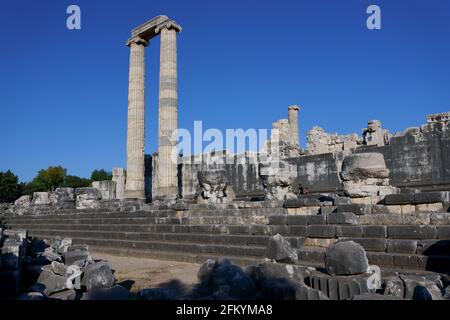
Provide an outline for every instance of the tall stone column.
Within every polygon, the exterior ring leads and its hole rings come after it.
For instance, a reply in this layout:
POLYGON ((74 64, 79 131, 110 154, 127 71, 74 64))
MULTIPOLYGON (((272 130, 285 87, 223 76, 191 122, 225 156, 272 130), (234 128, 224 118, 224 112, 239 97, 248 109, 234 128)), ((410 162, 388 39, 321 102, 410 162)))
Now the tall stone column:
POLYGON ((299 147, 299 134, 298 115, 298 111, 300 110, 299 106, 295 105, 288 107, 288 116, 290 128, 291 135, 292 137, 292 141, 295 146, 299 147))
POLYGON ((173 135, 178 126, 178 100, 177 77, 177 50, 176 35, 180 28, 176 25, 170 23, 163 26, 158 30, 160 33, 160 70, 159 93, 158 137, 157 177, 156 196, 157 199, 175 199, 178 194, 177 159, 176 154, 176 139, 173 135))
POLYGON ((129 84, 128 101, 128 117, 127 140, 127 174, 125 196, 127 198, 132 198, 145 199, 145 161, 144 157, 145 139, 145 48, 148 44, 146 40, 139 38, 133 38, 127 44, 130 48, 129 84))

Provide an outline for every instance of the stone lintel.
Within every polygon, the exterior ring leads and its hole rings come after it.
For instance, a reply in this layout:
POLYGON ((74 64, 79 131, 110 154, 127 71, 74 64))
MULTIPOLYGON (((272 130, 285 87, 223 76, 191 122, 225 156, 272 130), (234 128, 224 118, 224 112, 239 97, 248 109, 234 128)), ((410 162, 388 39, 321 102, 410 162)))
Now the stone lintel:
POLYGON ((128 39, 127 46, 131 40, 137 38, 142 38, 148 41, 154 37, 159 33, 161 29, 165 27, 174 29, 178 32, 181 32, 181 27, 174 21, 170 19, 164 15, 159 15, 154 18, 149 20, 146 22, 135 28, 131 32, 131 37, 129 41, 128 39))

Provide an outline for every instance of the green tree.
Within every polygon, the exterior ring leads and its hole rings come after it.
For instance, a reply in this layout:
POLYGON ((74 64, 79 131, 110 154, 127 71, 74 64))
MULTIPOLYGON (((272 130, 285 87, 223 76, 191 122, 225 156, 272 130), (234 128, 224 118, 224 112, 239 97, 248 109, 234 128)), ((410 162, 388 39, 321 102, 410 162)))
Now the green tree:
POLYGON ((91 175, 91 181, 96 181, 111 180, 112 178, 112 173, 107 171, 103 169, 99 169, 101 170, 94 170, 91 175))
POLYGON ((65 187, 79 188, 80 187, 88 187, 91 185, 91 181, 89 179, 83 178, 76 176, 71 175, 67 175, 65 178, 63 185, 65 187))
POLYGON ((10 203, 13 202, 21 196, 22 192, 22 186, 19 182, 18 177, 14 175, 12 171, 9 170, 5 172, 0 172, 0 202, 6 202, 10 203))
POLYGON ((51 166, 46 169, 41 169, 31 183, 30 189, 34 189, 36 193, 36 191, 53 191, 57 188, 63 185, 65 179, 67 175, 66 170, 60 166, 55 166, 53 167, 51 166))

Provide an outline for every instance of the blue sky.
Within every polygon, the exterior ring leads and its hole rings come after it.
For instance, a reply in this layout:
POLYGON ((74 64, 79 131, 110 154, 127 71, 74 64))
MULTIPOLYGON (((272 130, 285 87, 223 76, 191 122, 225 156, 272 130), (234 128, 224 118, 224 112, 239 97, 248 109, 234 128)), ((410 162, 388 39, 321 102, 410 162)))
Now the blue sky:
MULTIPOLYGON (((390 1, 338 0, 291 1, 269 0, 169 0, 124 1, 76 0, 70 1, 54 0, 26 1, 2 1, 0 9, 1 52, 0 57, 0 170, 12 169, 23 181, 31 180, 38 170, 53 165, 62 165, 72 174, 88 177, 94 168, 126 167, 126 133, 129 50, 124 44, 132 28, 159 14, 165 14, 177 21, 184 29, 178 36, 179 109, 179 127, 192 129, 194 120, 203 120, 203 128, 270 128, 273 121, 287 116, 287 106, 294 103, 302 106, 299 116, 302 147, 306 145, 305 132, 318 124, 331 133, 359 133, 369 119, 380 119, 384 127, 394 132, 425 123, 425 114, 450 111, 450 0, 402 0, 390 1), (382 14, 382 30, 367 30, 366 25, 366 8, 372 4, 380 5, 382 14), (67 30, 66 25, 66 9, 72 3, 81 7, 81 30, 67 30)), ((147 49, 146 153, 156 152, 159 58, 159 39, 153 39, 147 49)))

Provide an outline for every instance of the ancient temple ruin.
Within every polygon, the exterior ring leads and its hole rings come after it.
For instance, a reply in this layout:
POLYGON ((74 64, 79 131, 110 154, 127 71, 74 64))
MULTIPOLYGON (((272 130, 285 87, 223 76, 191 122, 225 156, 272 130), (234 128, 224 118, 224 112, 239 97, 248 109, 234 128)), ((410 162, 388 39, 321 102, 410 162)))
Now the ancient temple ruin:
MULTIPOLYGON (((233 262, 244 265, 261 263, 267 255, 268 241, 282 241, 281 234, 292 247, 290 254, 279 261, 290 260, 296 266, 318 268, 308 272, 312 278, 310 288, 323 291, 318 283, 332 283, 340 273, 333 269, 327 276, 318 271, 326 265, 325 252, 331 245, 345 241, 355 242, 367 252, 368 263, 389 270, 427 271, 448 273, 450 269, 450 149, 449 112, 428 115, 426 124, 393 134, 383 128, 380 120, 370 120, 359 134, 342 135, 329 133, 317 126, 307 133, 307 149, 301 149, 299 142, 299 105, 287 106, 287 117, 274 121, 272 125, 279 133, 267 141, 267 148, 278 151, 279 158, 263 157, 261 153, 230 154, 224 151, 198 155, 201 162, 190 161, 193 156, 180 157, 173 161, 173 151, 176 145, 173 134, 178 127, 176 36, 182 27, 166 16, 158 16, 132 30, 128 45, 130 49, 127 149, 127 168, 113 168, 113 180, 95 183, 92 188, 64 188, 22 197, 14 203, 1 206, 7 228, 28 229, 29 235, 51 238, 58 236, 70 237, 74 243, 85 243, 96 249, 111 253, 152 256, 167 259, 202 262, 209 258, 228 256, 233 262), (145 85, 145 48, 156 35, 161 35, 158 131, 158 152, 154 155, 144 155, 145 85), (211 161, 221 157, 223 162, 211 161)), ((337 292, 329 290, 323 294, 332 300, 337 292)))

